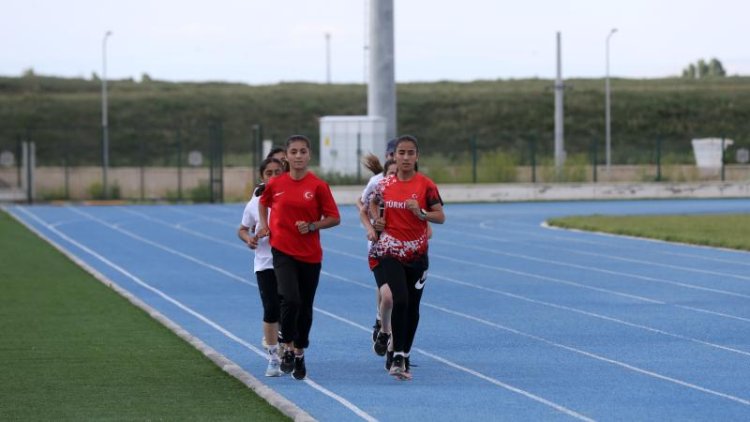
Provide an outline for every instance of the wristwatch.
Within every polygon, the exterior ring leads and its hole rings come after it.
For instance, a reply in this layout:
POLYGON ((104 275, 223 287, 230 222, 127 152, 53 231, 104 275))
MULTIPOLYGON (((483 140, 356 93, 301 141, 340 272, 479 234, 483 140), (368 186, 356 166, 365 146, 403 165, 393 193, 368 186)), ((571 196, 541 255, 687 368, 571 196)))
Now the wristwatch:
POLYGON ((419 218, 422 220, 426 220, 427 218, 427 211, 424 209, 420 209, 419 218))
POLYGON ((308 226, 308 230, 309 232, 313 232, 317 230, 317 228, 315 224, 313 223, 309 223, 308 226))

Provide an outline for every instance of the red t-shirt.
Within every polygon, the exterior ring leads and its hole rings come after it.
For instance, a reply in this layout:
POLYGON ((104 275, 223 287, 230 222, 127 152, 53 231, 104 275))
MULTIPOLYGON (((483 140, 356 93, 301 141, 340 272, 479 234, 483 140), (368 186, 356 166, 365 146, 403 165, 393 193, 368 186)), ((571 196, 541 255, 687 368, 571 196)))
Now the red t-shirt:
POLYGON ((378 259, 386 256, 395 258, 401 262, 406 263, 411 262, 427 254, 428 245, 427 230, 427 222, 419 219, 405 206, 405 201, 409 199, 416 199, 420 208, 428 210, 435 204, 442 204, 442 200, 434 182, 420 173, 416 173, 414 177, 407 181, 401 181, 395 176, 391 176, 380 181, 374 192, 372 200, 384 206, 385 227, 378 240, 372 244, 369 255, 371 268, 375 268, 378 259))
POLYGON ((296 225, 296 221, 317 222, 327 216, 339 218, 339 212, 328 185, 309 171, 301 180, 293 180, 288 173, 271 178, 260 198, 260 202, 272 211, 269 218, 270 240, 271 246, 300 261, 310 263, 320 263, 322 259, 322 251, 319 231, 303 234, 299 233, 296 225))

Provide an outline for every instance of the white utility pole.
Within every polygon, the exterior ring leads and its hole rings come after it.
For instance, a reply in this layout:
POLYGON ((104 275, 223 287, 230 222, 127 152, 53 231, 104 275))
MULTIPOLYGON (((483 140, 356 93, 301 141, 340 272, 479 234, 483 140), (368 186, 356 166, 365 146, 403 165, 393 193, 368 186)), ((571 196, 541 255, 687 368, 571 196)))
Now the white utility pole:
POLYGON ((386 124, 386 139, 394 138, 397 134, 396 125, 396 98, 395 75, 394 34, 394 0, 370 0, 370 33, 369 54, 370 52, 368 95, 368 116, 375 116, 383 118, 386 124))
POLYGON ((102 55, 103 65, 101 82, 102 80, 102 137, 102 192, 105 199, 109 199, 109 192, 107 176, 109 164, 109 145, 108 122, 107 86, 107 56, 106 51, 107 41, 112 32, 108 30, 103 37, 102 46, 102 55))
POLYGON ((606 39, 606 66, 605 89, 605 128, 606 150, 606 167, 607 177, 611 179, 611 119, 610 104, 611 106, 610 95, 610 38, 618 31, 614 27, 609 33, 606 39))
POLYGON ((554 149, 555 169, 558 176, 562 175, 562 170, 565 160, 564 137, 564 126, 563 97, 564 85, 562 77, 561 38, 560 32, 557 32, 557 56, 556 79, 554 87, 555 93, 554 135, 554 149))
POLYGON ((327 84, 331 84, 331 57, 330 42, 331 34, 327 32, 325 33, 326 45, 326 80, 327 84))

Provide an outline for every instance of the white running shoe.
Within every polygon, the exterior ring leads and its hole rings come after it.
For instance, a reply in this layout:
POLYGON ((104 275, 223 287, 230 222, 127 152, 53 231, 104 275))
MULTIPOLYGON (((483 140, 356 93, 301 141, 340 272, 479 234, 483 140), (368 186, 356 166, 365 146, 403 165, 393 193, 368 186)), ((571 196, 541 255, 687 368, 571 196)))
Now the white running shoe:
POLYGON ((269 359, 267 368, 265 372, 265 376, 270 377, 278 377, 284 374, 280 368, 280 361, 276 358, 269 359))

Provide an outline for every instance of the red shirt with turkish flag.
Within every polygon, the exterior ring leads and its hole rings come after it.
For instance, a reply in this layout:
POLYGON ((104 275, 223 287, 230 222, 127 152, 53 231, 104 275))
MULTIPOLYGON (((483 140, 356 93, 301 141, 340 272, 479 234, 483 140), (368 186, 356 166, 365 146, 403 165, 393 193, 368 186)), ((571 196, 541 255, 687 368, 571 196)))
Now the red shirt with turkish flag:
POLYGON ((339 217, 339 212, 328 185, 310 171, 301 180, 295 180, 287 173, 271 178, 260 198, 260 202, 271 210, 269 218, 270 242, 272 247, 303 262, 312 263, 320 263, 322 259, 322 250, 320 242, 320 235, 318 230, 301 235, 296 225, 297 221, 317 223, 324 217, 339 217))
POLYGON ((392 257, 403 263, 409 263, 427 254, 428 245, 427 230, 427 221, 420 219, 406 207, 405 200, 416 199, 421 209, 429 210, 434 204, 443 204, 437 188, 433 181, 420 173, 416 173, 409 181, 401 181, 394 175, 381 180, 375 190, 372 200, 384 207, 385 227, 377 241, 372 244, 369 255, 371 268, 375 267, 379 258, 392 257))

